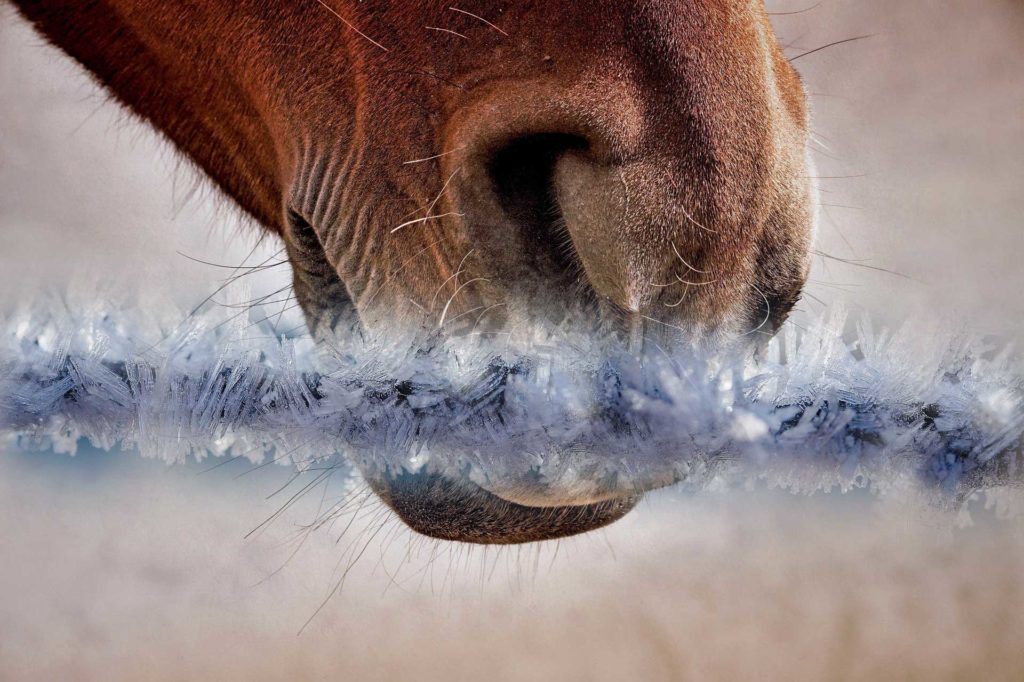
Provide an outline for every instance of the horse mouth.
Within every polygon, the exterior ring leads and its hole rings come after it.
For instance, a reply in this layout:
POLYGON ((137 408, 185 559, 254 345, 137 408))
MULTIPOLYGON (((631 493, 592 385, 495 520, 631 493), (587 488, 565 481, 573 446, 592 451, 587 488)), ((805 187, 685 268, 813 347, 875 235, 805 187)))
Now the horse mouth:
POLYGON ((467 480, 455 480, 437 473, 419 472, 403 472, 366 478, 370 488, 411 530, 436 539, 488 545, 510 545, 562 538, 588 532, 608 525, 620 519, 635 507, 642 495, 630 495, 593 502, 552 506, 533 506, 509 500, 467 480))

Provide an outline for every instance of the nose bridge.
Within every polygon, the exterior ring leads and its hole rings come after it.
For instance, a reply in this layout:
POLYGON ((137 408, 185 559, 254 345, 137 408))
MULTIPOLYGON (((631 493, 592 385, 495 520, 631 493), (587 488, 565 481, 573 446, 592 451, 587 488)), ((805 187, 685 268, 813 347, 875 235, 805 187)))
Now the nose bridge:
POLYGON ((729 155, 749 154, 752 146, 765 138, 767 115, 767 72, 773 35, 758 4, 747 0, 695 0, 683 11, 664 11, 664 4, 659 2, 643 3, 627 26, 626 42, 637 87, 645 93, 645 114, 652 145, 668 143, 674 136, 692 141, 687 151, 691 156, 710 151, 721 159, 729 155))

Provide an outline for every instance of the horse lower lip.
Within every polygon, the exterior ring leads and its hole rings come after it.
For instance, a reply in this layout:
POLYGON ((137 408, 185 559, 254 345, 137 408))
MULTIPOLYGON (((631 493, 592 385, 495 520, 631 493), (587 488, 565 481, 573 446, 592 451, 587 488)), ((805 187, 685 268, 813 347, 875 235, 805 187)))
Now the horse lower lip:
POLYGON ((414 531, 434 538, 481 544, 517 544, 565 537, 590 531, 618 520, 632 509, 639 500, 639 496, 620 497, 597 503, 533 506, 507 500, 467 480, 453 480, 437 474, 417 473, 404 473, 400 475, 366 479, 372 490, 414 531))

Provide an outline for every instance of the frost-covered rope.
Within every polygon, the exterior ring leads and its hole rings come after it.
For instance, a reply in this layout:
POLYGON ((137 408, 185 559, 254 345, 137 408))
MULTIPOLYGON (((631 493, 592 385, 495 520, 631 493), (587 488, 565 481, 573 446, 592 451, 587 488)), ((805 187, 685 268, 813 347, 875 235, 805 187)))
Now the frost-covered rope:
POLYGON ((488 477, 613 477, 643 486, 670 480, 702 485, 758 478, 802 492, 867 485, 884 492, 914 486, 962 499, 971 492, 993 486, 1013 486, 1023 480, 1024 374, 1010 351, 997 352, 978 339, 910 323, 895 333, 877 332, 865 323, 858 326, 855 341, 844 340, 848 316, 837 310, 801 331, 789 329, 773 342, 764 360, 744 364, 662 354, 588 353, 584 339, 540 338, 501 353, 460 342, 435 342, 428 347, 369 342, 355 334, 328 353, 316 352, 308 340, 279 339, 266 324, 216 310, 171 322, 107 302, 69 305, 50 299, 21 308, 0 322, 0 433, 22 445, 73 453, 82 438, 101 448, 123 447, 170 461, 215 454, 306 464, 339 453, 366 466, 414 468, 426 465, 454 467, 488 477))

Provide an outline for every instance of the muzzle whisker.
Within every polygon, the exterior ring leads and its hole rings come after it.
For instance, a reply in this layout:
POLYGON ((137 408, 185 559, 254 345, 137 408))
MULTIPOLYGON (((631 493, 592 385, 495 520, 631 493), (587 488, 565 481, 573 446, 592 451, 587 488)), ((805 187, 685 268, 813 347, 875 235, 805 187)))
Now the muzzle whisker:
POLYGON ((461 291, 471 284, 481 281, 485 282, 490 281, 488 278, 478 277, 470 280, 458 286, 456 290, 448 300, 441 314, 438 326, 441 328, 444 326, 446 317, 452 303, 461 291))
POLYGON ((421 218, 407 221, 398 225, 389 232, 393 234, 406 227, 412 225, 454 216, 459 217, 464 217, 465 213, 449 212, 448 213, 428 216, 421 218))
POLYGON ((468 16, 481 22, 501 34, 507 37, 509 34, 505 31, 491 22, 482 17, 468 11, 452 6, 448 10, 468 16))
POLYGON ((705 226, 693 218, 685 208, 680 205, 679 209, 683 214, 686 219, 691 223, 700 229, 708 233, 713 234, 718 234, 718 232, 705 226))
POLYGON ((433 30, 431 31, 441 32, 453 35, 465 40, 468 40, 468 37, 456 31, 444 28, 429 26, 423 27, 427 30, 433 30))
POLYGON ((686 282, 686 286, 681 296, 674 304, 670 304, 666 303, 664 307, 673 308, 678 308, 685 301, 688 296, 690 288, 690 284, 686 282))
POLYGON ((328 5, 322 0, 314 0, 336 17, 350 29, 377 47, 386 52, 390 50, 361 31, 353 24, 328 5))
POLYGON ((764 318, 760 324, 752 330, 740 335, 742 337, 760 332, 768 323, 771 317, 771 302, 767 295, 755 284, 751 282, 751 287, 761 295, 766 305, 766 313, 764 318))
POLYGON ((690 270, 699 274, 710 274, 710 272, 698 269, 691 264, 682 257, 675 243, 671 242, 672 248, 678 260, 690 270))
POLYGON ((442 186, 440 191, 436 196, 426 207, 415 210, 405 216, 406 217, 412 216, 422 212, 431 213, 433 209, 440 200, 454 178, 462 169, 461 165, 453 171, 442 186))
POLYGON ((407 161, 403 162, 403 165, 408 165, 421 163, 434 160, 445 157, 463 150, 466 145, 462 145, 454 149, 444 152, 427 157, 407 161))

